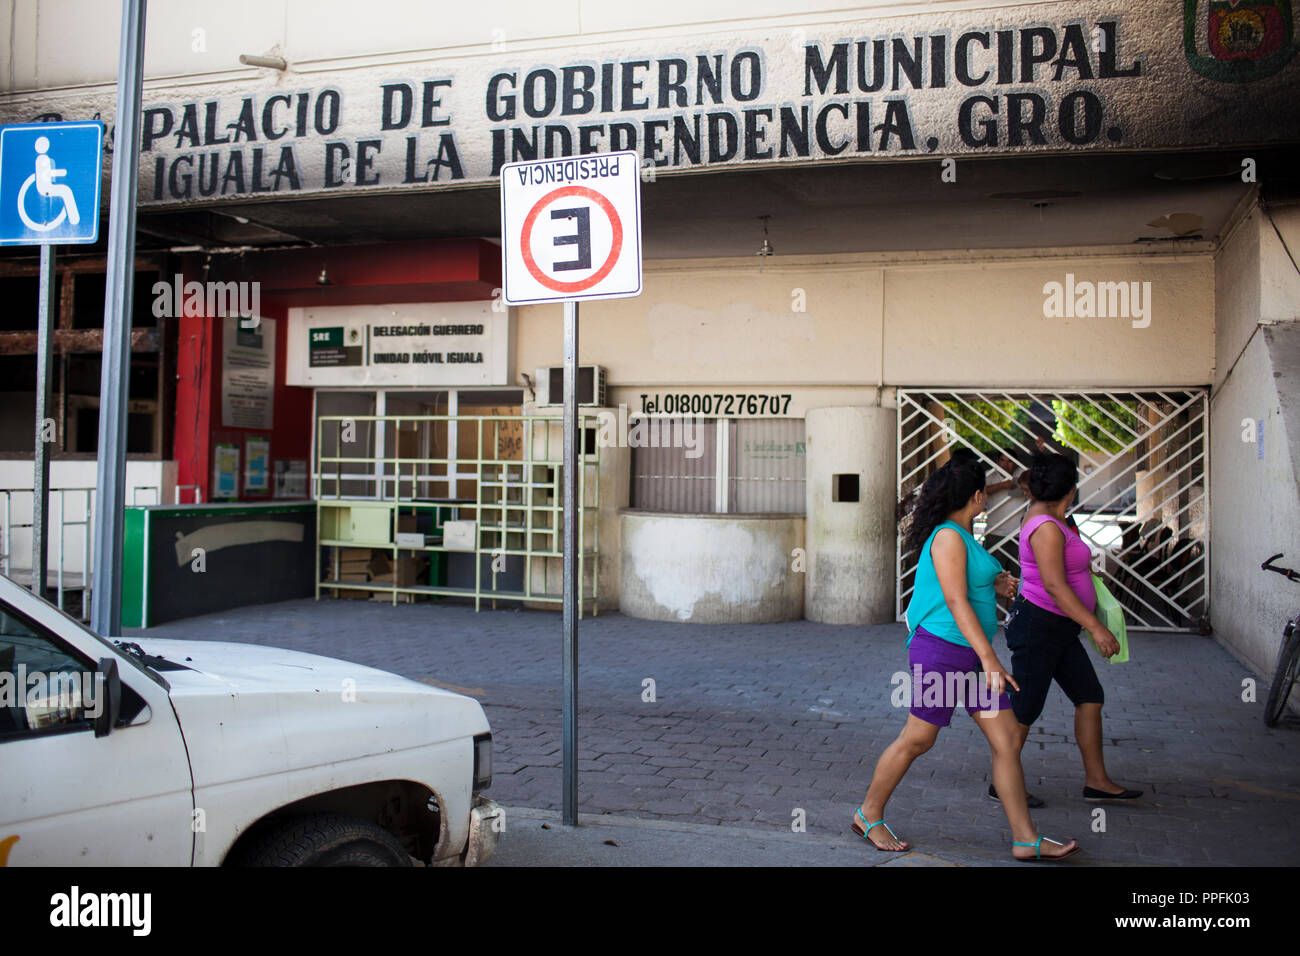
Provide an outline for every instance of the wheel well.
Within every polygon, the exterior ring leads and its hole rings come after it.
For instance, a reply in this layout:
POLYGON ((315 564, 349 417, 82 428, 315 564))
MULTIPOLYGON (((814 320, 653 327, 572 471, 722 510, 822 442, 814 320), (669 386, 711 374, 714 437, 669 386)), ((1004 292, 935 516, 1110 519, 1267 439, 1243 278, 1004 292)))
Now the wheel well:
POLYGON ((375 823, 395 836, 413 857, 429 864, 446 837, 446 826, 439 796, 426 785, 404 780, 388 780, 371 782, 312 795, 278 808, 259 819, 241 833, 225 856, 222 865, 238 865, 246 848, 268 830, 281 824, 286 817, 325 812, 337 813, 375 823))

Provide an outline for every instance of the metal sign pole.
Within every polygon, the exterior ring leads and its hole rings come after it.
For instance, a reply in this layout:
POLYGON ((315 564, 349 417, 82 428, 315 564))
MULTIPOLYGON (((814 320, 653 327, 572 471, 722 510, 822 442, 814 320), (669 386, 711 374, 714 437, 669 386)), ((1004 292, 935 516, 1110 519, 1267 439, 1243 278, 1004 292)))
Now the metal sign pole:
POLYGON ((504 164, 500 170, 503 299, 507 306, 562 303, 564 318, 562 548, 563 574, 562 822, 567 826, 578 826, 578 626, 584 584, 579 539, 583 516, 579 490, 583 453, 578 404, 579 303, 585 299, 632 297, 642 292, 639 156, 629 150, 576 160, 533 160, 504 164), (557 181, 571 182, 556 189, 557 181))
POLYGON ((125 503, 125 467, 135 235, 135 225, 146 12, 146 0, 123 0, 114 140, 103 340, 94 545, 95 553, 91 627, 104 638, 121 634, 121 566, 123 539, 122 514, 125 503))
POLYGON ((563 824, 577 827, 577 686, 578 652, 577 618, 580 583, 578 579, 578 522, 580 518, 578 495, 577 359, 578 349, 578 302, 567 299, 564 303, 564 400, 563 423, 564 482, 563 583, 563 744, 563 824))
POLYGON ((45 597, 47 571, 50 462, 49 442, 55 439, 46 427, 52 398, 52 331, 54 323, 55 267, 56 258, 55 247, 49 244, 41 246, 41 270, 39 295, 34 463, 32 591, 39 596, 45 597))

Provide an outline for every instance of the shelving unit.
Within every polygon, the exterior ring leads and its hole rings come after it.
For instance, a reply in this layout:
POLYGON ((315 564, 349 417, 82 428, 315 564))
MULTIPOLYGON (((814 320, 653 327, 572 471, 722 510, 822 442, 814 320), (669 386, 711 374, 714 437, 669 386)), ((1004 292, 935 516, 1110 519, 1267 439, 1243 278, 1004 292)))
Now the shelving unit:
MULTIPOLYGON (((484 601, 510 600, 547 604, 562 604, 559 569, 563 556, 563 462, 550 451, 562 447, 560 419, 540 416, 332 416, 319 418, 313 479, 318 519, 316 598, 325 590, 358 590, 390 594, 395 605, 402 594, 472 598, 477 611, 484 601), (393 456, 325 456, 318 450, 342 445, 321 440, 332 430, 371 421, 373 429, 402 428, 402 423, 451 422, 476 431, 476 458, 405 458, 393 456), (473 554, 474 587, 433 583, 401 586, 396 578, 402 554, 473 554), (443 536, 421 547, 401 547, 396 544, 397 515, 435 509, 434 528, 441 529, 447 520, 466 519, 475 521, 474 551, 446 547, 443 536), (339 580, 339 548, 366 548, 390 551, 395 575, 393 584, 339 580), (458 466, 462 475, 467 465, 476 473, 474 498, 445 499, 399 498, 399 488, 444 483, 458 466), (522 588, 509 590, 498 585, 508 573, 497 565, 515 557, 522 561, 522 588), (370 498, 337 494, 344 483, 369 483, 376 493, 370 498), (322 548, 331 548, 333 577, 324 578, 321 557, 322 548), (555 587, 548 585, 555 569, 555 587)), ((579 615, 585 606, 597 613, 598 568, 599 449, 593 441, 579 461, 579 615)))

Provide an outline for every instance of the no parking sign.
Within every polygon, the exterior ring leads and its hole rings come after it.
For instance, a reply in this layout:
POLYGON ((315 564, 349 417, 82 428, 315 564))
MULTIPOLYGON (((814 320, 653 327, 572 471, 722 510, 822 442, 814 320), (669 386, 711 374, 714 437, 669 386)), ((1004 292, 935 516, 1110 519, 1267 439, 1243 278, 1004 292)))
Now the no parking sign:
POLYGON ((635 152, 623 152, 506 164, 501 171, 501 199, 504 301, 511 305, 639 296, 642 284, 640 219, 639 166, 635 152))

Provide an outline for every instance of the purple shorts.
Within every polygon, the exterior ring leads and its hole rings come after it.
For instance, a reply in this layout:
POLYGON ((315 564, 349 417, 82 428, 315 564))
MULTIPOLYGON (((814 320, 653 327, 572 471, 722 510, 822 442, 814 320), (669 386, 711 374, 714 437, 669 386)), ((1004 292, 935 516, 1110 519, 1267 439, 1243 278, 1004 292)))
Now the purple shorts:
POLYGON ((989 711, 994 712, 1012 707, 1008 696, 1004 691, 995 698, 985 684, 981 662, 972 648, 944 640, 918 627, 909 645, 909 672, 912 680, 910 714, 938 727, 948 727, 956 707, 962 704, 970 714, 989 711))

